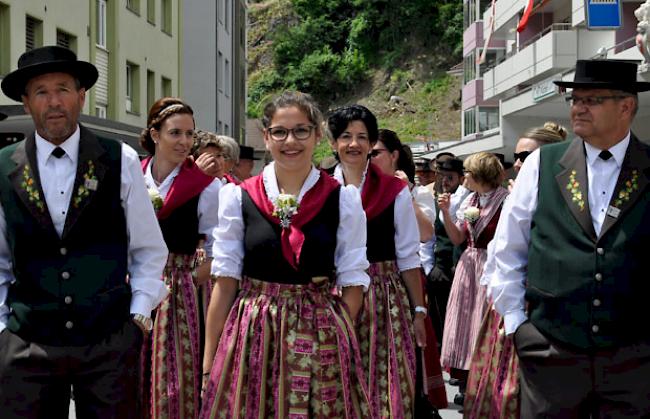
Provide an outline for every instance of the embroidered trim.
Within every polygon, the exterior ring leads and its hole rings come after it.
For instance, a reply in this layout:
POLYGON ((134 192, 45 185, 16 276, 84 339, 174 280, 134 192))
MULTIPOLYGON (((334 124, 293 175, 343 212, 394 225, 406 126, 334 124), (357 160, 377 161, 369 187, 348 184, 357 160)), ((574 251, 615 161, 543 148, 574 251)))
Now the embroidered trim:
POLYGON ((22 173, 23 179, 21 186, 27 193, 29 201, 35 204, 38 209, 42 212, 46 211, 45 210, 45 204, 41 198, 40 193, 34 186, 35 183, 33 178, 31 176, 31 171, 29 165, 25 165, 22 173))
POLYGON ((87 161, 88 168, 85 174, 83 176, 84 182, 78 186, 77 192, 72 201, 74 207, 78 208, 82 201, 90 195, 88 184, 94 184, 95 186, 92 190, 96 190, 96 185, 97 179, 94 173, 94 163, 90 160, 87 161))
POLYGON ((638 189, 638 182, 639 174, 636 169, 632 171, 632 177, 624 182, 624 189, 620 190, 618 195, 614 202, 614 206, 619 207, 630 199, 632 193, 638 189))
POLYGON ((580 210, 580 211, 584 211, 585 205, 583 195, 580 189, 580 183, 576 179, 577 174, 576 170, 572 170, 569 178, 569 182, 565 188, 571 193, 573 202, 576 203, 580 210))

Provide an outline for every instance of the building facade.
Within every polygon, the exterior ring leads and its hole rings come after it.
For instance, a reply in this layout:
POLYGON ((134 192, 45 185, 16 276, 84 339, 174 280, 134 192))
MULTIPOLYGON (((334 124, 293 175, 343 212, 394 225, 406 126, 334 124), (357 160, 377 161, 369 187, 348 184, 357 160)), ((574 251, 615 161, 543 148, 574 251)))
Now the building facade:
MULTIPOLYGON (((553 84, 553 80, 572 80, 577 59, 622 59, 640 62, 644 59, 634 42, 638 21, 633 12, 644 2, 640 1, 622 1, 622 26, 617 29, 594 30, 587 27, 585 0, 536 0, 527 24, 521 32, 516 31, 528 2, 523 0, 496 0, 492 10, 492 2, 487 0, 464 0, 465 9, 464 54, 464 84, 462 94, 462 138, 460 142, 440 147, 433 155, 444 150, 461 156, 480 151, 503 152, 510 160, 519 136, 529 128, 550 121, 561 122, 570 132, 569 109, 564 99, 565 93, 553 84), (484 63, 478 65, 476 57, 481 54, 486 38, 490 39, 484 63)), ((640 107, 632 129, 641 138, 650 139, 650 126, 645 122, 650 115, 650 92, 640 93, 640 107)), ((646 72, 639 74, 640 78, 649 77, 646 72)))

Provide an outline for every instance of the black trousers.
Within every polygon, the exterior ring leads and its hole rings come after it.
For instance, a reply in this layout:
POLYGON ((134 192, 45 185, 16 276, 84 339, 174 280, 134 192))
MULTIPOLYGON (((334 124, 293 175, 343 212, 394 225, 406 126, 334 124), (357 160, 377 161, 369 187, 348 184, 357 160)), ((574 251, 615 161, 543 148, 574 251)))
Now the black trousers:
POLYGON ((518 328, 514 335, 514 341, 519 359, 521 388, 521 419, 549 418, 558 419, 650 418, 650 342, 599 352, 585 353, 579 352, 547 337, 528 320, 518 328))
POLYGON ((429 306, 428 311, 431 318, 438 342, 441 346, 442 343, 447 306, 453 280, 453 271, 450 269, 442 269, 435 265, 427 277, 426 287, 429 306))
POLYGON ((138 398, 140 355, 143 337, 141 330, 130 319, 117 331, 94 345, 79 347, 66 347, 50 346, 26 341, 5 328, 0 334, 0 419, 22 418, 68 418, 71 387, 74 394, 77 417, 81 419, 92 418, 141 418, 138 398))

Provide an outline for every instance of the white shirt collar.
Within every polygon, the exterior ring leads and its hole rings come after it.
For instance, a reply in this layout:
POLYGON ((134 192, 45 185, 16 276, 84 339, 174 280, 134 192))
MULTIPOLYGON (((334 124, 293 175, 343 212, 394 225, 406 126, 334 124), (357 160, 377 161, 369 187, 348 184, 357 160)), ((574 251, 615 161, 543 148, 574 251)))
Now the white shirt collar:
MULTIPOLYGON (((274 162, 270 162, 262 171, 263 181, 267 196, 271 202, 276 200, 280 193, 274 166, 274 162)), ((306 180, 303 184, 299 195, 297 199, 299 203, 306 193, 316 184, 320 177, 321 172, 312 165, 311 170, 306 180)))
MULTIPOLYGON (((80 135, 80 129, 78 124, 75 132, 69 137, 59 146, 64 150, 66 154, 75 165, 77 162, 79 149, 80 135)), ((35 132, 35 137, 37 156, 38 160, 46 164, 52 152, 57 146, 46 140, 37 133, 39 132, 35 132)))
MULTIPOLYGON (((333 176, 335 180, 337 180, 341 185, 346 186, 343 172, 341 164, 340 163, 336 165, 333 176)), ((363 190, 363 186, 364 186, 370 162, 369 160, 366 164, 366 166, 362 175, 361 181, 359 185, 359 190, 363 190)))
POLYGON ((151 158, 148 164, 144 175, 147 186, 149 189, 153 188, 161 193, 161 190, 168 190, 171 186, 171 184, 175 178, 178 174, 180 170, 182 163, 176 166, 164 180, 159 184, 161 185, 157 185, 151 170, 155 159, 155 156, 151 158))
MULTIPOLYGON (((624 139, 612 147, 608 149, 612 155, 618 167, 621 167, 630 141, 631 135, 629 130, 624 139)), ((602 150, 597 148, 583 140, 585 146, 587 162, 589 165, 593 165, 602 150)))

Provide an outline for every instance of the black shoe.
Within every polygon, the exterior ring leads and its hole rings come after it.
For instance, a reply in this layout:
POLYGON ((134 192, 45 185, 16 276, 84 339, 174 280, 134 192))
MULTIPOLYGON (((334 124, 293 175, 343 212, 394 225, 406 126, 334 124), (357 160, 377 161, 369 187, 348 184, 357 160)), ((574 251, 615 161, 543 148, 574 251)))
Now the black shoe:
POLYGON ((450 378, 448 383, 452 386, 459 386, 461 382, 459 379, 455 378, 450 378))
POLYGON ((464 393, 459 393, 455 395, 454 400, 453 399, 454 404, 458 405, 462 407, 464 405, 465 395, 464 393))

